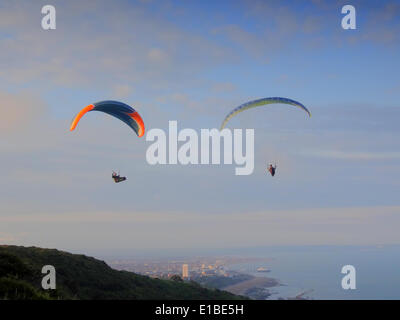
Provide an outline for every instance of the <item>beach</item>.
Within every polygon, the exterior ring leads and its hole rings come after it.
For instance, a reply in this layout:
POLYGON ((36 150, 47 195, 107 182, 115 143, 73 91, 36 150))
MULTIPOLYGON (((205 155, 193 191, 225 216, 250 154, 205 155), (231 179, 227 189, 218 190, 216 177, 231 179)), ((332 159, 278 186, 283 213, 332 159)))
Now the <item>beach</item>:
POLYGON ((269 292, 264 289, 281 285, 276 279, 264 277, 258 277, 254 276, 254 277, 248 280, 243 281, 239 283, 225 287, 223 290, 239 295, 243 295, 248 296, 252 298, 258 298, 256 299, 262 298, 266 299, 269 295, 269 292))

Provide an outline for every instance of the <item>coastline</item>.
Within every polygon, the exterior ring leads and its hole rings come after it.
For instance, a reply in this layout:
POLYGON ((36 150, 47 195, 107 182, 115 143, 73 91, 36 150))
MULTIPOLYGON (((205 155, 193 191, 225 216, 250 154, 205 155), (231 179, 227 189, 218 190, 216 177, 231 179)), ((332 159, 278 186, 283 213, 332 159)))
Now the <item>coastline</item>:
POLYGON ((278 280, 273 278, 252 276, 252 278, 220 289, 227 291, 234 294, 247 296, 254 299, 258 299, 262 300, 266 299, 271 295, 266 288, 276 287, 281 285, 278 280))

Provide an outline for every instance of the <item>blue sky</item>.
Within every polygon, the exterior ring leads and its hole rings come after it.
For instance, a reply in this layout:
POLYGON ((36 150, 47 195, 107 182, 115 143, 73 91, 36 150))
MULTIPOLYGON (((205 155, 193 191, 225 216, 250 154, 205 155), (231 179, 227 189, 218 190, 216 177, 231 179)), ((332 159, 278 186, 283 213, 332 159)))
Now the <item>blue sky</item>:
POLYGON ((398 125, 400 89, 399 69, 400 5, 395 1, 352 1, 357 11, 357 30, 342 30, 341 23, 343 1, 132 1, 52 2, 57 11, 57 30, 45 31, 40 28, 42 1, 3 1, 0 7, 0 119, 0 150, 4 173, 1 181, 0 242, 61 248, 78 251, 149 248, 206 247, 312 244, 374 244, 399 243, 400 205, 398 199, 400 171, 400 130, 398 125), (127 127, 102 114, 88 114, 72 134, 68 130, 70 120, 84 106, 103 99, 120 100, 134 106, 142 115, 147 128, 168 128, 168 120, 177 120, 180 128, 217 128, 230 110, 246 101, 269 96, 282 96, 300 101, 312 111, 313 117, 307 120, 301 112, 282 106, 251 110, 231 120, 230 128, 255 128, 255 174, 244 177, 235 176, 233 166, 151 166, 146 163, 145 153, 149 143, 133 135, 127 127), (128 183, 114 185, 109 177, 112 169, 119 169, 128 176, 128 183), (278 174, 274 179, 264 174, 266 162, 278 162, 278 174))

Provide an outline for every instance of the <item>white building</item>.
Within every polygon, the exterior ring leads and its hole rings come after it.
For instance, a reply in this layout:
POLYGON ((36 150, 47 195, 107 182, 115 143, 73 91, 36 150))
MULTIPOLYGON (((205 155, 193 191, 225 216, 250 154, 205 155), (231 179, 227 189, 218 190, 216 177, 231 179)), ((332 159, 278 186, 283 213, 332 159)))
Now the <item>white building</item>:
POLYGON ((183 264, 182 267, 182 278, 185 279, 189 279, 189 268, 188 264, 183 264))

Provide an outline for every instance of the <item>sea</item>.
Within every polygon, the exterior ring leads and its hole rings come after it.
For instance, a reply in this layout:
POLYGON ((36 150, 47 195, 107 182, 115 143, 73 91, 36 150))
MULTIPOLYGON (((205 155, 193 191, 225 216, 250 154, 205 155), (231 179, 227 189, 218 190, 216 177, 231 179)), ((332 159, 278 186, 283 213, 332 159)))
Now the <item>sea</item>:
POLYGON ((359 299, 400 299, 400 245, 380 245, 378 246, 305 246, 269 247, 246 249, 246 256, 262 258, 262 261, 231 264, 226 269, 249 274, 260 277, 268 277, 277 279, 282 285, 267 289, 271 295, 267 299, 286 299, 298 296, 305 299, 332 299, 336 300, 359 299), (342 289, 342 279, 347 275, 342 273, 342 267, 351 264, 355 269, 355 289, 342 289), (268 269, 270 272, 257 272, 259 267, 268 269))

